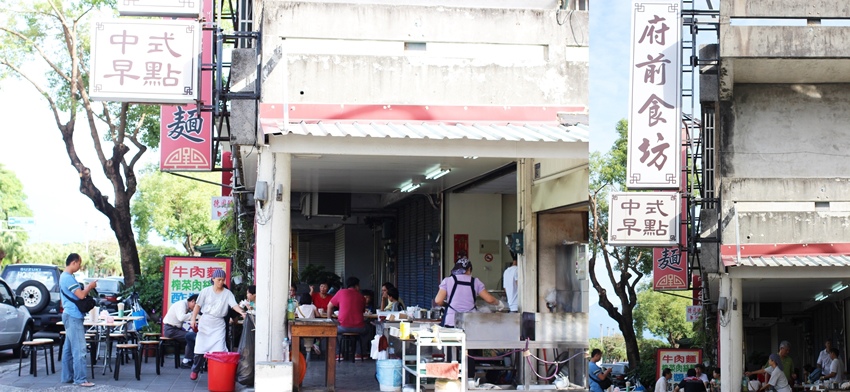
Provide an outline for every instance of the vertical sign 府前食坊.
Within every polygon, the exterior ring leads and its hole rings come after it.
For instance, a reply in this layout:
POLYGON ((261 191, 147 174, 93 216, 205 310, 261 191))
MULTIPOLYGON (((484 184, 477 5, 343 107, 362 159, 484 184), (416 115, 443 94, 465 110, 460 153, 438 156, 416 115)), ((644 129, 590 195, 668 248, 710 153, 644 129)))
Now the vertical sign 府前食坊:
POLYGON ((153 20, 101 19, 93 22, 91 37, 91 58, 89 86, 89 94, 92 100, 149 103, 191 103, 197 101, 200 41, 201 28, 197 20, 153 20))
POLYGON ((681 16, 680 1, 647 1, 633 0, 630 69, 630 95, 627 176, 626 186, 631 189, 680 189, 681 161, 680 153, 682 125, 681 118, 681 16))
POLYGON ((608 241, 610 245, 619 246, 665 247, 677 245, 679 241, 680 194, 676 192, 612 192, 609 207, 609 226, 608 241))

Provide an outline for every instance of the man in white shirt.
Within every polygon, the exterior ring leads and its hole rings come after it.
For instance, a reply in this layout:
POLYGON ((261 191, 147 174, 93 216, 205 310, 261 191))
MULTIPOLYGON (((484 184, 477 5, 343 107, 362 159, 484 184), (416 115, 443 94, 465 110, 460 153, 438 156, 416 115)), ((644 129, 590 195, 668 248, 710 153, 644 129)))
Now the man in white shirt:
POLYGON ((831 360, 829 369, 824 371, 824 378, 829 380, 830 383, 836 383, 839 385, 845 381, 845 376, 844 371, 845 367, 843 362, 839 356, 839 350, 836 348, 830 348, 830 358, 831 360))
POLYGON ((511 312, 518 312, 518 270, 516 257, 513 258, 512 265, 505 270, 503 274, 503 287, 505 290, 508 306, 511 312))
MULTIPOLYGON (((668 382, 672 377, 672 370, 669 368, 665 368, 662 372, 662 376, 656 381, 654 392, 668 392, 668 382)), ((674 384, 673 391, 678 391, 678 386, 674 384)))
POLYGON ((831 339, 827 339, 824 344, 824 349, 819 353, 818 358, 816 364, 816 370, 811 373, 810 378, 810 382, 813 382, 819 379, 820 376, 827 374, 830 370, 830 365, 832 360, 829 354, 832 348, 832 343, 831 339))
POLYGON ((190 320, 198 295, 194 294, 187 299, 176 302, 172 304, 163 320, 164 331, 163 336, 177 340, 186 345, 181 367, 188 368, 192 366, 192 359, 194 356, 194 350, 196 334, 194 331, 188 331, 182 328, 184 323, 190 320))

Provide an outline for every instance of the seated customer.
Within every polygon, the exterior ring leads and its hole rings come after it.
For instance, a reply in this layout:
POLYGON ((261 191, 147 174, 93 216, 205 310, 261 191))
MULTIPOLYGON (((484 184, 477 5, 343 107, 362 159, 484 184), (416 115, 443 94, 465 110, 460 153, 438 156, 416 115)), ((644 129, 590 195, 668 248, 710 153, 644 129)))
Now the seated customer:
POLYGON ((366 333, 368 329, 364 319, 365 304, 365 300, 363 296, 360 292, 359 279, 353 276, 346 279, 346 289, 340 290, 332 297, 328 307, 328 318, 331 318, 335 309, 339 308, 338 323, 338 334, 349 333, 356 333, 360 334, 360 347, 366 352, 368 341, 366 337, 366 333))
POLYGON ((299 302, 300 304, 296 309, 296 318, 315 318, 318 314, 316 306, 312 304, 312 299, 309 293, 302 294, 299 302))
POLYGON ((184 357, 182 363, 182 368, 190 368, 193 362, 196 333, 192 331, 186 331, 182 325, 190 320, 198 295, 194 294, 185 299, 178 301, 172 304, 163 320, 163 336, 176 340, 185 345, 184 357))
POLYGON ((372 300, 374 296, 374 292, 373 291, 368 289, 365 289, 360 292, 363 294, 365 302, 366 302, 366 310, 370 312, 370 313, 374 313, 375 311, 374 307, 372 303, 372 300))
POLYGON ((403 311, 405 306, 400 302, 398 289, 394 287, 387 289, 388 305, 384 310, 389 311, 403 311))
POLYGON ((687 376, 679 384, 679 390, 682 392, 706 392, 706 388, 704 383, 701 379, 696 376, 696 370, 692 368, 687 371, 687 376))

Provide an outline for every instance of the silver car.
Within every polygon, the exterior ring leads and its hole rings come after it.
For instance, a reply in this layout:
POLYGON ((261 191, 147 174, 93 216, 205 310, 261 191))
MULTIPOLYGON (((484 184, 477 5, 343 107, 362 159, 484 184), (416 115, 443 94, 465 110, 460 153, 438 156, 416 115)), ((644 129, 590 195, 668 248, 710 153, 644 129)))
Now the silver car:
POLYGON ((7 283, 0 277, 0 350, 13 349, 14 356, 19 356, 22 347, 22 343, 32 339, 34 326, 32 318, 24 303, 24 299, 20 296, 16 296, 7 283))

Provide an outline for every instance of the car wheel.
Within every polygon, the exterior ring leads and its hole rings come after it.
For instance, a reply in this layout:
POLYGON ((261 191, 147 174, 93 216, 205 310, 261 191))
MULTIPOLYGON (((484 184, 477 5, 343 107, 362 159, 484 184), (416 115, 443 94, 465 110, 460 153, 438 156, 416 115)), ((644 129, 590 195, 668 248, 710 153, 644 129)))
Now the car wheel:
POLYGON ((43 310, 50 303, 50 294, 45 285, 40 282, 33 280, 31 280, 21 283, 15 293, 24 299, 24 303, 28 310, 32 314, 37 313, 43 310))
MULTIPOLYGON (((17 345, 13 349, 13 357, 20 358, 21 351, 23 348, 23 342, 27 341, 32 340, 33 336, 33 327, 31 324, 27 324, 21 336, 20 340, 17 345)), ((25 353, 28 354, 30 353, 25 353)))

